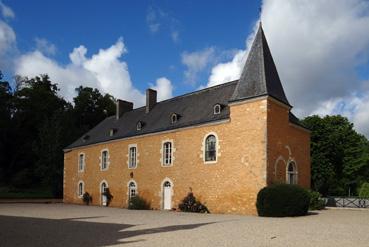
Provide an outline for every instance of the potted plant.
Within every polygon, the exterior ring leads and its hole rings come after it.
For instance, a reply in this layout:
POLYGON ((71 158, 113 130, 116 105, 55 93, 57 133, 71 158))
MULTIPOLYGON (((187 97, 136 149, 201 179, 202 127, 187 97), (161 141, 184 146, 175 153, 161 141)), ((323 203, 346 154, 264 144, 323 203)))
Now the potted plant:
POLYGON ((88 205, 92 202, 92 198, 90 194, 87 192, 86 191, 83 195, 82 199, 85 204, 88 205))

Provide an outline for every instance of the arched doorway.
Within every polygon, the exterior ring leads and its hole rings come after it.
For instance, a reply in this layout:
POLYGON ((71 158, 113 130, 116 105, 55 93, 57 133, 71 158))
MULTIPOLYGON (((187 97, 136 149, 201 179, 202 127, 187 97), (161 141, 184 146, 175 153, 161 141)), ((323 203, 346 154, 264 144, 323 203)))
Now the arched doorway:
POLYGON ((163 209, 166 210, 170 210, 172 207, 172 185, 170 181, 165 181, 163 184, 163 209))
POLYGON ((107 206, 107 196, 103 193, 105 193, 108 187, 107 182, 103 181, 100 186, 101 200, 101 205, 103 206, 107 206))

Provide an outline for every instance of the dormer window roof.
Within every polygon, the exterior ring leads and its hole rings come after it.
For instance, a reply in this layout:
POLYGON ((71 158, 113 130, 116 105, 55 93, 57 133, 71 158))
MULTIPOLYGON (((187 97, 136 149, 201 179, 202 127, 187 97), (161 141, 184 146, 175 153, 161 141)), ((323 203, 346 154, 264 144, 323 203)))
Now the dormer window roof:
POLYGON ((177 122, 179 117, 179 115, 175 113, 172 113, 171 116, 171 123, 173 124, 177 122))
POLYGON ((82 141, 85 142, 90 138, 90 136, 86 134, 87 135, 85 135, 82 137, 82 141))
POLYGON ((143 125, 143 122, 142 121, 138 121, 136 126, 136 130, 138 130, 138 131, 142 129, 143 125))
POLYGON ((215 104, 213 108, 213 111, 214 115, 220 114, 221 112, 222 107, 221 104, 215 104))

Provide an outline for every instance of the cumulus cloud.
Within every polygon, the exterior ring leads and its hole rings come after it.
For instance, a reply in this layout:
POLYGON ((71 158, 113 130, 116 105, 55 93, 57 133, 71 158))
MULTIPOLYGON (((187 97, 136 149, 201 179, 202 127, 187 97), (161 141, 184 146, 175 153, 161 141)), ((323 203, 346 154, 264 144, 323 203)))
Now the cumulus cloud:
MULTIPOLYGON (((360 93, 362 84, 357 72, 358 66, 367 64, 369 47, 369 2, 362 0, 347 1, 343 0, 318 0, 314 1, 304 0, 297 1, 293 0, 278 1, 274 0, 263 0, 261 17, 266 36, 284 87, 289 100, 295 107, 295 112, 302 117, 314 113, 344 113, 352 119, 359 130, 369 135, 369 131, 358 126, 369 125, 369 120, 362 111, 367 103, 366 98, 360 93), (350 114, 348 110, 342 109, 342 102, 351 109, 350 114)), ((214 85, 238 78, 247 53, 251 42, 245 42, 248 44, 244 50, 240 50, 231 61, 214 66, 208 82, 208 86, 214 85)), ((254 35, 254 31, 247 40, 251 40, 254 35)))
POLYGON ((171 98, 173 97, 172 92, 173 92, 173 88, 172 84, 170 80, 164 77, 163 77, 156 79, 156 83, 155 85, 151 85, 152 89, 156 90, 158 93, 157 98, 158 96, 158 101, 160 101, 171 98))
MULTIPOLYGON (((111 94, 115 97, 134 102, 138 106, 144 105, 145 99, 145 95, 133 86, 129 73, 127 63, 120 59, 127 51, 123 40, 119 39, 116 43, 106 49, 101 49, 90 57, 86 56, 87 52, 87 48, 83 46, 76 47, 69 55, 70 63, 66 65, 62 65, 38 50, 20 56, 17 60, 15 69, 16 73, 25 76, 33 77, 43 73, 47 73, 53 81, 58 83, 61 90, 60 94, 71 101, 75 94, 75 88, 81 85, 88 87, 98 88, 102 92, 111 94)), ((165 78, 159 78, 155 87, 163 92, 159 92, 159 98, 165 98, 172 95, 172 86, 170 81, 165 78)))
POLYGON ((185 80, 187 83, 194 84, 196 83, 197 76, 199 72, 200 72, 208 66, 210 62, 214 57, 215 53, 215 51, 214 47, 210 47, 204 49, 200 51, 190 52, 183 52, 181 56, 181 60, 183 64, 187 67, 186 71, 184 72, 185 80))
POLYGON ((15 16, 15 15, 12 9, 4 4, 1 0, 0 2, 0 9, 1 13, 4 18, 14 18, 15 16))
POLYGON ((51 43, 47 40, 44 38, 35 38, 36 49, 44 53, 44 54, 51 55, 55 55, 56 51, 57 50, 55 45, 51 43))

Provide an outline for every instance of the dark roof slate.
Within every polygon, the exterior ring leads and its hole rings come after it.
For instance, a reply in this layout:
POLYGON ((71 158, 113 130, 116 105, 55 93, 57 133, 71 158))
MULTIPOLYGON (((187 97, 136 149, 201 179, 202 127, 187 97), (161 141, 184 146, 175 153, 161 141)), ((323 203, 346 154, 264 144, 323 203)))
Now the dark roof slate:
POLYGON ((263 30, 261 24, 260 24, 243 69, 239 82, 231 99, 231 101, 236 101, 261 96, 268 95, 290 106, 285 94, 272 56, 263 30))
POLYGON ((118 139, 146 134, 196 125, 229 118, 229 110, 228 101, 234 91, 237 81, 233 81, 227 83, 208 88, 202 90, 187 94, 163 101, 157 103, 149 113, 145 113, 145 107, 138 108, 124 114, 117 120, 115 116, 108 117, 84 135, 90 137, 84 141, 82 136, 66 148, 67 149, 118 139), (223 107, 220 114, 213 114, 213 106, 219 103, 223 107), (170 116, 174 113, 178 114, 178 121, 172 125, 170 116), (136 130, 136 125, 139 121, 143 121, 143 128, 139 131, 136 130), (116 133, 112 136, 109 135, 111 129, 116 129, 116 133))

